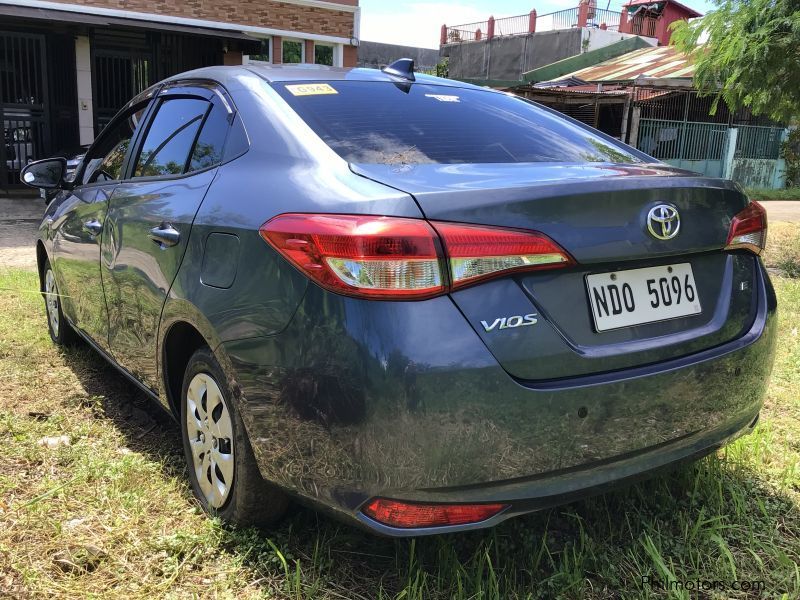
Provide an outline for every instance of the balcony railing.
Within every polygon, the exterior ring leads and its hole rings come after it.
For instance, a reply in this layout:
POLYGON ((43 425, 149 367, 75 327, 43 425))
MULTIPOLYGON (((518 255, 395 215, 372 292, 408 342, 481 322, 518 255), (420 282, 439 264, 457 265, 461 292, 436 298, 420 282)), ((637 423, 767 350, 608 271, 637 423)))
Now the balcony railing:
POLYGON ((535 9, 527 14, 495 19, 491 17, 485 21, 453 26, 442 25, 440 44, 455 43, 542 32, 586 27, 619 31, 655 38, 657 19, 651 18, 623 18, 621 12, 603 9, 587 4, 582 4, 577 7, 539 15, 535 9))

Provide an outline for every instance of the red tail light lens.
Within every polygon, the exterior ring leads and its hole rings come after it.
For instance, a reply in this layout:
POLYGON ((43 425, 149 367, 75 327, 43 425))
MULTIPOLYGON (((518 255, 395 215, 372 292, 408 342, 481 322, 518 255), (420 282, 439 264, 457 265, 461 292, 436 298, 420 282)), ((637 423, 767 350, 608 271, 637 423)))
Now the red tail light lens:
POLYGON ((381 523, 392 527, 403 528, 419 528, 454 525, 460 525, 484 521, 506 509, 509 505, 496 503, 490 504, 434 504, 412 503, 382 498, 374 498, 361 510, 364 514, 381 523))
POLYGON ((757 202, 751 201, 746 208, 733 217, 725 249, 729 250, 738 249, 747 249, 759 255, 766 247, 767 229, 767 218, 765 209, 757 202))
POLYGON ((371 298, 401 298, 405 299, 429 297, 445 291, 440 265, 440 255, 437 248, 438 238, 429 224, 424 220, 370 216, 336 215, 284 214, 274 218, 261 227, 260 234, 269 243, 309 277, 324 287, 343 294, 371 298))
POLYGON ((434 226, 442 237, 448 259, 454 289, 501 274, 512 272, 558 268, 574 264, 573 260, 567 253, 548 237, 537 232, 443 222, 434 222, 434 226))
POLYGON ((260 228, 260 236, 305 274, 320 285, 335 292, 358 297, 385 299, 419 299, 432 297, 489 278, 513 272, 561 267, 574 264, 570 256, 553 241, 537 232, 441 222, 430 223, 417 219, 355 215, 284 214, 271 219, 260 228), (449 289, 445 271, 449 267, 449 289))

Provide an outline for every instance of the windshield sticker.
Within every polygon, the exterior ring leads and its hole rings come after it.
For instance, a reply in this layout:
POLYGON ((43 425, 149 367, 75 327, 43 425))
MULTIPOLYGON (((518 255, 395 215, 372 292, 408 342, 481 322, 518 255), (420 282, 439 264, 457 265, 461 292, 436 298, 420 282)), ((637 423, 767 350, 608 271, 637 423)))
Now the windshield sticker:
POLYGON ((292 95, 297 96, 326 95, 339 93, 331 86, 325 83, 317 83, 315 84, 286 85, 285 87, 292 95))
POLYGON ((427 94, 424 95, 427 97, 432 98, 438 101, 443 102, 460 102, 459 96, 451 95, 427 94))

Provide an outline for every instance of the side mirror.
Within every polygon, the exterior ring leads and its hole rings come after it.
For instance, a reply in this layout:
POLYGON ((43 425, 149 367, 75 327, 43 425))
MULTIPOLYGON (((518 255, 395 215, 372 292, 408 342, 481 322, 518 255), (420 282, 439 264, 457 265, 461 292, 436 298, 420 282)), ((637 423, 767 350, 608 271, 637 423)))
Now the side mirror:
POLYGON ((65 158, 59 157, 35 161, 28 164, 21 170, 21 178, 22 182, 31 187, 42 189, 55 189, 61 187, 64 183, 64 178, 67 162, 65 158))

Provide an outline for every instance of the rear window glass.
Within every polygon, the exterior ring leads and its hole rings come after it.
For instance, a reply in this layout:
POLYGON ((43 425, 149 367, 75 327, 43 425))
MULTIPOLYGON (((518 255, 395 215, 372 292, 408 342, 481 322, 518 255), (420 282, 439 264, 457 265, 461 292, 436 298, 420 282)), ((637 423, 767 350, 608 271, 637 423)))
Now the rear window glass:
POLYGON ((487 91, 417 83, 411 84, 384 82, 346 82, 334 81, 314 84, 275 83, 274 87, 307 124, 335 151, 348 162, 388 164, 450 163, 594 162, 641 162, 620 144, 616 144, 540 107, 513 96, 487 91))

